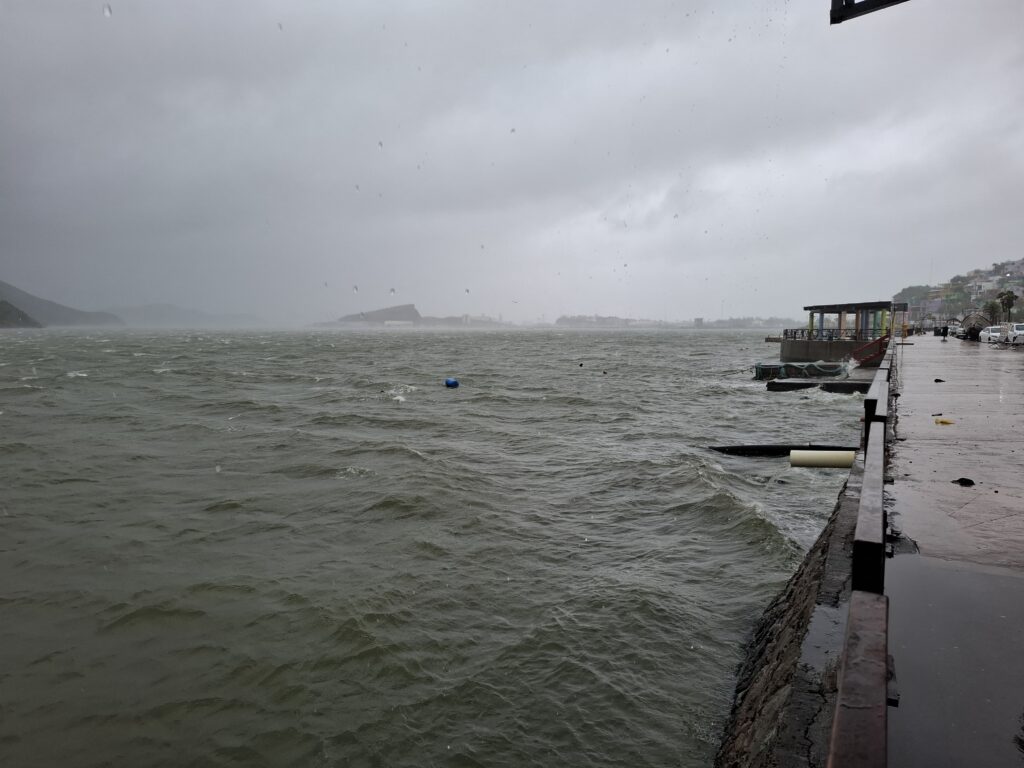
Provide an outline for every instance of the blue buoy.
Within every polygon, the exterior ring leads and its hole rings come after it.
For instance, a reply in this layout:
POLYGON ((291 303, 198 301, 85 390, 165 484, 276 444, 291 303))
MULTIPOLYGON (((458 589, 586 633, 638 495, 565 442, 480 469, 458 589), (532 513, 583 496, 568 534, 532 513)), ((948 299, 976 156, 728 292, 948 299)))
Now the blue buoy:
POLYGON ((455 378, 450 377, 445 379, 445 386, 448 388, 455 388, 459 387, 459 381, 455 378))

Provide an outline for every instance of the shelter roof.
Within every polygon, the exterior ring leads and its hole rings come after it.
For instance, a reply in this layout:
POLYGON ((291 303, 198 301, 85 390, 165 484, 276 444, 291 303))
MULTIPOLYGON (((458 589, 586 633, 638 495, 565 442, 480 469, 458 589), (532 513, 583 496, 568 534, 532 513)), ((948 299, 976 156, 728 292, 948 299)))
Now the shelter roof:
POLYGON ((862 310, 891 309, 893 304, 891 301, 875 301, 873 302, 852 302, 836 304, 817 305, 807 306, 803 307, 804 311, 831 313, 836 313, 845 312, 850 313, 862 310))

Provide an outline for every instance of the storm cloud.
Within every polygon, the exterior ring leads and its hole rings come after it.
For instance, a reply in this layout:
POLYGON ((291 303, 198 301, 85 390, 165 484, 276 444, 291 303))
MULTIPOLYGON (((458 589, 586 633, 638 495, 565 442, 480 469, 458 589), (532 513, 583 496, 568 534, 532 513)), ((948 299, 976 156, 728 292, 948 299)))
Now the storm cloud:
POLYGON ((737 315, 798 315, 803 304, 887 298, 904 285, 933 282, 1021 254, 1024 159, 1024 8, 1018 0, 916 0, 833 27, 827 1, 591 3, 451 2, 428 3, 328 2, 35 2, 3 1, 0 53, 0 278, 46 298, 89 309, 167 301, 208 311, 256 313, 274 322, 304 323, 408 301, 427 314, 487 313, 523 323, 575 312, 667 319, 737 315))

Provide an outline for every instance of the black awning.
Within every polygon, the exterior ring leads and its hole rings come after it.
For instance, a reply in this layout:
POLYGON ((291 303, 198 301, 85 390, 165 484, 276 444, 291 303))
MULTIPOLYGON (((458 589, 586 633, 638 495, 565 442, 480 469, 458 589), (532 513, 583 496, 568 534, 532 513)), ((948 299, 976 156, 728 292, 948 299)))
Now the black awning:
POLYGON ((846 312, 850 313, 862 310, 892 309, 893 305, 892 301, 876 301, 874 302, 855 302, 836 304, 805 306, 803 310, 813 312, 836 313, 846 312))

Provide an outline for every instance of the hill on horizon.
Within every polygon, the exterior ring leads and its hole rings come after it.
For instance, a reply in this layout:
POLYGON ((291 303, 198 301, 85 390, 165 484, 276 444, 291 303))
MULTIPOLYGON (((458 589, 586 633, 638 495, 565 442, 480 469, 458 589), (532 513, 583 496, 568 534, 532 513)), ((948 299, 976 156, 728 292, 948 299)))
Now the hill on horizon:
POLYGON ((123 326, 125 322, 115 315, 105 312, 92 312, 75 309, 31 294, 0 280, 0 300, 5 301, 44 326, 123 326))
POLYGON ((423 319, 414 304, 406 304, 343 316, 334 323, 374 323, 401 322, 418 323, 423 319))
POLYGON ((0 300, 0 328, 38 328, 43 325, 6 300, 0 300))

